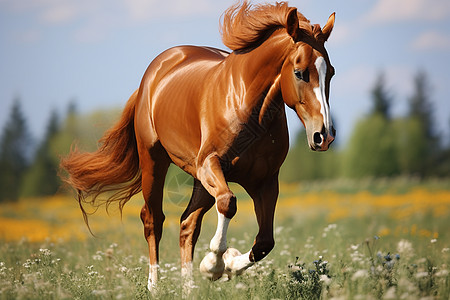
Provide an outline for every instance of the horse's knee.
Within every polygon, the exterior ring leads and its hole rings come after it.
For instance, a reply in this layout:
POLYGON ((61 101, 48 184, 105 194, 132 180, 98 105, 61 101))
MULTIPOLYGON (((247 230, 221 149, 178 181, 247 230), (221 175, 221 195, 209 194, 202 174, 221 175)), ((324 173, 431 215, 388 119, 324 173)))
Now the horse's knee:
POLYGON ((264 257, 268 255, 273 248, 275 244, 274 240, 272 239, 273 240, 256 242, 251 251, 250 256, 249 258, 251 262, 257 262, 264 258, 264 257))
POLYGON ((237 211, 236 198, 231 192, 229 192, 224 194, 217 197, 216 202, 217 209, 219 213, 223 214, 226 218, 230 219, 233 218, 237 211))
POLYGON ((140 213, 141 220, 144 226, 144 232, 145 238, 147 238, 152 235, 155 235, 156 238, 159 239, 161 238, 163 225, 165 219, 165 215, 162 212, 158 214, 151 213, 147 205, 144 205, 141 210, 141 215, 140 213))

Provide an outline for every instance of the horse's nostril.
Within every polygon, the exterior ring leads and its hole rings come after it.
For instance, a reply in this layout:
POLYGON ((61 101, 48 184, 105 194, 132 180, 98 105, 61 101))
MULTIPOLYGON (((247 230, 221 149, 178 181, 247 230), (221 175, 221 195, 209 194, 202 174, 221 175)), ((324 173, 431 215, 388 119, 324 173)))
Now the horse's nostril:
POLYGON ((317 145, 320 145, 322 142, 322 137, 321 133, 317 132, 315 132, 313 136, 314 143, 317 145))

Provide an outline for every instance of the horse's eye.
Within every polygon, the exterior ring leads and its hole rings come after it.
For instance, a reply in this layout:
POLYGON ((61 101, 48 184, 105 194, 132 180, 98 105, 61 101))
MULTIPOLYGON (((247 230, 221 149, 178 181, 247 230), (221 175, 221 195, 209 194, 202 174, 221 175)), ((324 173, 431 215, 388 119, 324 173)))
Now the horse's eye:
POLYGON ((296 70, 298 69, 294 70, 294 73, 297 79, 300 80, 307 82, 309 82, 309 73, 308 69, 302 70, 296 70))

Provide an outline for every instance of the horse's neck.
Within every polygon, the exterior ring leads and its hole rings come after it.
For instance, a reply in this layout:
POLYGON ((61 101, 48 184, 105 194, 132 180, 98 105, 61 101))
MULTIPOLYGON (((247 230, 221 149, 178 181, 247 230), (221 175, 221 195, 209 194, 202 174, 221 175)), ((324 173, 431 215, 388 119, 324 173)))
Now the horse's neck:
POLYGON ((261 45, 253 50, 243 54, 233 54, 233 63, 236 67, 233 70, 233 77, 240 79, 238 80, 233 80, 234 88, 238 93, 244 97, 237 102, 240 109, 250 112, 261 105, 261 99, 267 103, 261 106, 263 109, 268 103, 264 100, 273 101, 273 95, 277 94, 280 88, 279 83, 280 74, 282 66, 286 58, 288 51, 289 43, 292 43, 289 37, 282 31, 277 31, 261 45))

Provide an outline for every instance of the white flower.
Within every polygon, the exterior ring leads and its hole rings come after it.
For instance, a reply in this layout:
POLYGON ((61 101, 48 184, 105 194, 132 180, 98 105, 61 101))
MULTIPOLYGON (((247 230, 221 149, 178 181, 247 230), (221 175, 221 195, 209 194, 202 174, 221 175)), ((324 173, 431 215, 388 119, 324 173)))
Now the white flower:
POLYGON ((291 252, 287 250, 283 250, 280 252, 280 256, 290 256, 291 254, 291 252))
POLYGON ((42 249, 42 248, 38 250, 45 256, 49 256, 51 255, 51 251, 48 249, 42 249))
POLYGON ((414 276, 417 278, 423 278, 429 276, 429 273, 424 271, 423 272, 419 272, 414 276))
POLYGON ((357 271, 353 274, 352 279, 354 281, 358 279, 367 277, 368 275, 368 271, 363 269, 361 269, 357 271))
POLYGON ((397 245, 397 250, 400 254, 404 255, 405 254, 410 254, 413 252, 412 243, 407 240, 401 239, 397 245))
POLYGON ((149 258, 145 256, 141 255, 141 257, 139 259, 139 263, 141 264, 145 264, 149 262, 149 258))
POLYGON ((442 270, 438 271, 435 275, 438 277, 444 277, 448 276, 449 272, 450 271, 443 269, 445 270, 442 270))
POLYGON ((100 261, 104 260, 103 259, 101 255, 95 254, 97 255, 94 255, 92 256, 93 260, 100 261))
POLYGON ((450 251, 450 248, 443 248, 442 251, 442 253, 445 253, 450 251))
POLYGON ((359 244, 355 245, 352 245, 350 246, 351 250, 355 250, 354 251, 358 249, 359 248, 359 244))
POLYGON ((432 243, 436 243, 437 241, 437 239, 431 239, 430 243, 431 242, 432 243))
POLYGON ((331 279, 326 275, 320 275, 320 281, 324 283, 325 285, 329 285, 331 283, 331 279))
POLYGON ((384 295, 383 299, 397 299, 396 293, 396 289, 395 286, 393 286, 389 288, 384 295))
POLYGON ((235 287, 237 289, 245 289, 246 287, 246 285, 240 282, 236 284, 235 287))

